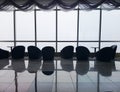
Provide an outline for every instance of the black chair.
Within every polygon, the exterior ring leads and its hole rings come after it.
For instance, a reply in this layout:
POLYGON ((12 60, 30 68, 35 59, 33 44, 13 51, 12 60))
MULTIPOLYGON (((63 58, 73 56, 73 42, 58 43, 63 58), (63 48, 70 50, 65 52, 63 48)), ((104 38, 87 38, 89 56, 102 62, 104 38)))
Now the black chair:
POLYGON ((16 48, 15 46, 11 52, 12 58, 15 59, 19 59, 24 58, 25 51, 25 47, 23 46, 16 46, 16 48))
POLYGON ((79 46, 77 47, 76 48, 76 56, 77 60, 88 60, 89 58, 90 53, 89 49, 83 46, 79 46))
POLYGON ((103 48, 98 51, 97 50, 95 57, 96 55, 96 60, 103 61, 111 61, 112 60, 114 51, 113 50, 111 47, 105 47, 103 48))
POLYGON ((53 60, 54 59, 55 49, 54 48, 50 46, 47 46, 43 48, 42 51, 43 60, 53 60))
POLYGON ((117 47, 117 45, 112 45, 111 47, 113 50, 112 59, 116 59, 115 58, 117 47))
POLYGON ((42 54, 42 52, 38 47, 34 46, 29 46, 28 49, 28 53, 29 59, 37 59, 41 58, 42 54))
POLYGON ((0 50, 0 59, 4 59, 9 57, 9 51, 1 49, 0 50))
POLYGON ((67 59, 73 58, 74 51, 73 53, 74 47, 72 46, 68 46, 64 47, 61 51, 61 53, 60 53, 62 58, 67 59))

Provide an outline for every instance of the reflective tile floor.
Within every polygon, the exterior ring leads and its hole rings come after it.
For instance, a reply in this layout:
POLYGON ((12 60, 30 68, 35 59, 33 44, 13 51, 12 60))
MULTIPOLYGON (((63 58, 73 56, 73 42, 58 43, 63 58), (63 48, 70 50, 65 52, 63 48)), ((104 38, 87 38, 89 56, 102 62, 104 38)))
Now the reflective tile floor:
POLYGON ((36 60, 0 60, 0 92, 120 92, 120 61, 103 62, 99 61, 85 61, 67 60, 61 59, 59 60, 50 61, 36 60))

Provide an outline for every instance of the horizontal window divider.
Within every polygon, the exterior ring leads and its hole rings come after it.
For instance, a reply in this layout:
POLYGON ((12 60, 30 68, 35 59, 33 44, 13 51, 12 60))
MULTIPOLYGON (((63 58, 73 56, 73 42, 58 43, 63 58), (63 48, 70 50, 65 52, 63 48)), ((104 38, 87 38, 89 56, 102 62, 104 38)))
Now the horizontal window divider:
MULTIPOLYGON (((29 40, 21 41, 23 40, 15 41, 11 41, 8 40, 4 41, 0 41, 1 42, 100 42, 98 41, 47 41, 49 40, 43 41, 33 41, 31 40, 27 41, 29 40)), ((102 42, 120 42, 120 41, 110 41, 104 40, 106 41, 99 41, 102 42)))

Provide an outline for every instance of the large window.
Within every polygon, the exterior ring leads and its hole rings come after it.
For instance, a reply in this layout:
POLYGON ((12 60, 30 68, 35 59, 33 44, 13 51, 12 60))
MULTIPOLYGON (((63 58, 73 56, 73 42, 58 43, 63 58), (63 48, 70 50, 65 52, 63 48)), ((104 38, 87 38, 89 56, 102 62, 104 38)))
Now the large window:
POLYGON ((97 46, 95 47, 101 46, 101 48, 115 44, 118 46, 117 52, 119 53, 120 51, 120 44, 119 46, 120 39, 119 32, 120 28, 119 23, 120 25, 120 17, 119 19, 120 11, 118 10, 113 10, 109 11, 105 10, 101 10, 102 12, 101 11, 100 13, 100 9, 88 10, 81 10, 76 8, 72 10, 67 11, 63 10, 60 8, 52 8, 54 9, 44 11, 38 8, 31 11, 27 11, 15 10, 15 13, 14 11, 6 12, 1 11, 0 14, 0 31, 1 29, 0 38, 0 47, 2 48, 10 51, 10 47, 9 49, 8 46, 20 45, 24 45, 26 48, 26 53, 27 51, 27 46, 32 45, 36 46, 41 49, 46 46, 51 46, 55 48, 56 52, 60 52, 64 47, 70 45, 74 46, 74 53, 77 46, 85 46, 91 51, 89 52, 94 52, 93 46, 97 46))
POLYGON ((0 14, 0 48, 8 50, 10 50, 8 47, 8 46, 13 45, 14 37, 14 32, 13 19, 13 12, 5 12, 1 11, 0 14))

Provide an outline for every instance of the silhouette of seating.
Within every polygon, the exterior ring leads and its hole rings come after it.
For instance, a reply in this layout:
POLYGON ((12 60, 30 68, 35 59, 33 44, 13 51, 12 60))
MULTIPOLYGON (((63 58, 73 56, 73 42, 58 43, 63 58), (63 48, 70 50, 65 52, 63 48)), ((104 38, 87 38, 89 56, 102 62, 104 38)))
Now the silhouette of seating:
POLYGON ((9 57, 9 51, 1 49, 0 50, 0 59, 4 59, 9 57))
POLYGON ((113 57, 113 53, 114 53, 112 48, 110 47, 105 47, 101 49, 97 52, 96 51, 96 55, 94 56, 96 56, 96 60, 105 61, 111 61, 113 57))
POLYGON ((115 58, 117 47, 117 45, 112 45, 111 47, 113 50, 112 59, 116 59, 115 58))
POLYGON ((42 51, 43 60, 53 60, 54 59, 55 49, 54 48, 50 46, 47 46, 43 48, 42 51))
POLYGON ((67 59, 73 58, 73 53, 74 47, 72 46, 68 46, 64 47, 61 51, 61 53, 60 53, 62 58, 67 59))
POLYGON ((23 46, 17 46, 13 48, 11 52, 12 58, 15 59, 19 59, 24 58, 25 51, 25 47, 23 46))
POLYGON ((42 54, 42 52, 38 47, 34 46, 29 46, 28 49, 28 53, 29 59, 37 59, 41 58, 42 54))
POLYGON ((88 50, 89 49, 83 46, 79 46, 77 47, 76 48, 76 56, 77 60, 88 60, 89 59, 90 51, 88 50))

